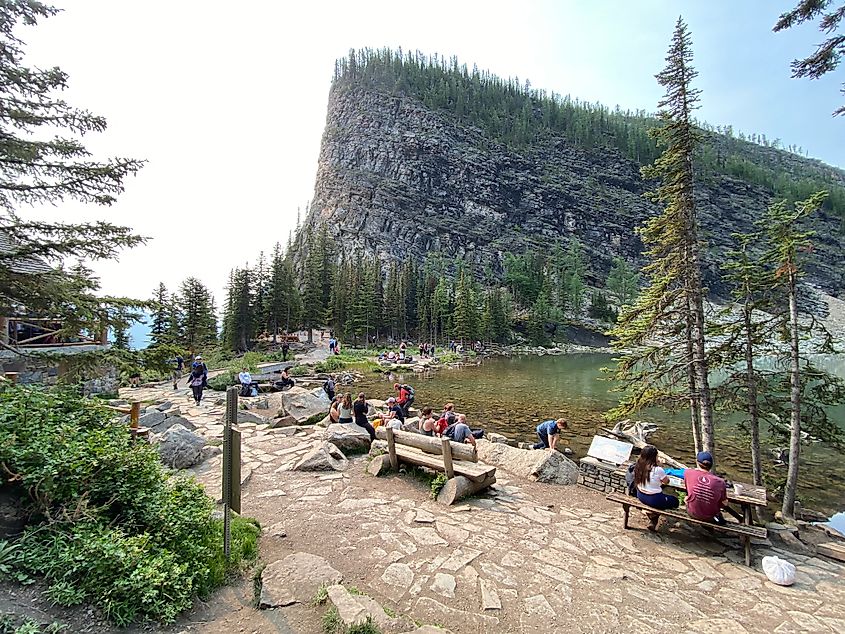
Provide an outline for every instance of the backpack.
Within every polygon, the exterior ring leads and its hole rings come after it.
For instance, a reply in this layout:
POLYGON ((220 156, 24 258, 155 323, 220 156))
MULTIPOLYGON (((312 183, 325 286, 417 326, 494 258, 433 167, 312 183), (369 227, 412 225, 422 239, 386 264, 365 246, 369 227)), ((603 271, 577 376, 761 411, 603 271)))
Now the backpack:
POLYGON ((452 439, 454 439, 455 428, 456 428, 457 423, 452 423, 443 431, 442 435, 452 439))
POLYGON ((627 487, 627 493, 629 496, 636 497, 637 495, 637 488, 634 482, 634 472, 636 463, 631 463, 628 467, 626 471, 625 479, 627 487))
POLYGON ((414 388, 409 385, 404 384, 400 386, 402 390, 403 389, 407 391, 409 399, 413 399, 415 395, 414 388))
POLYGON ((202 365, 197 365, 199 366, 194 366, 191 371, 191 375, 196 378, 200 377, 204 374, 203 369, 204 369, 202 365))

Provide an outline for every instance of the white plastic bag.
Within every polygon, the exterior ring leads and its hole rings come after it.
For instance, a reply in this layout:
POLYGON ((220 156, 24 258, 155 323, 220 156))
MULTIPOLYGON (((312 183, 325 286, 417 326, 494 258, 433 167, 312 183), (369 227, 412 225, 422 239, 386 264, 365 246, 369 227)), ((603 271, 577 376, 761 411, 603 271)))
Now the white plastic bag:
POLYGON ((769 580, 774 583, 783 586, 789 586, 793 584, 795 580, 795 573, 796 569, 793 564, 776 556, 767 556, 762 559, 762 564, 763 570, 769 580))

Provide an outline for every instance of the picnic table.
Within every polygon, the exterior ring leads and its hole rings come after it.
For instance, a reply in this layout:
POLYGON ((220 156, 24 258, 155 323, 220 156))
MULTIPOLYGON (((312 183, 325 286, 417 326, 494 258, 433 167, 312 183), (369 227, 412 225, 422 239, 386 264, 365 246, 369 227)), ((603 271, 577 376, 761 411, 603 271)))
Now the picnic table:
MULTIPOLYGON (((727 495, 728 501, 739 505, 742 511, 743 519, 742 523, 748 525, 753 525, 752 514, 752 506, 767 506, 767 493, 764 487, 746 483, 742 483, 732 482, 727 489, 727 495)), ((680 490, 685 491, 685 487, 684 480, 676 476, 669 476, 669 483, 667 486, 680 490)))

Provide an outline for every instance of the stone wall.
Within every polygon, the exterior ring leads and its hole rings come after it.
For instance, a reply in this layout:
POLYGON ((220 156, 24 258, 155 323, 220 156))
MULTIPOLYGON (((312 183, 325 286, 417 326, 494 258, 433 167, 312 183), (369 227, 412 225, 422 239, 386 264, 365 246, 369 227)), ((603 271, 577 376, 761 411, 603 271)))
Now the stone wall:
MULTIPOLYGON (((54 357, 48 358, 33 356, 16 355, 8 351, 3 351, 0 355, 0 373, 17 372, 17 383, 24 385, 30 384, 55 385, 66 369, 64 361, 60 358, 54 357)), ((104 365, 89 373, 92 375, 81 383, 84 395, 117 393, 119 385, 119 378, 117 368, 109 365, 104 365)), ((71 348, 50 348, 47 352, 64 356, 101 349, 99 346, 80 346, 71 348)))
POLYGON ((610 464, 604 463, 594 458, 587 456, 579 460, 579 472, 578 483, 589 488, 608 493, 613 491, 621 493, 625 493, 627 489, 625 478, 627 468, 627 464, 618 467, 610 464))

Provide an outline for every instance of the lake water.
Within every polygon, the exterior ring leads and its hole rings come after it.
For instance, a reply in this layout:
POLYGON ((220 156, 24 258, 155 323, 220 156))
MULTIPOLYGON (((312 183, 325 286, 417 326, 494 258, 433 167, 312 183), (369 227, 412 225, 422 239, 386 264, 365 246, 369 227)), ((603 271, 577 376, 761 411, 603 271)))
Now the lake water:
MULTIPOLYGON (((416 394, 415 405, 421 408, 429 404, 438 412, 447 401, 454 401, 457 411, 466 413, 471 426, 501 433, 518 440, 536 442, 536 424, 551 418, 566 417, 571 427, 562 437, 578 457, 585 455, 592 439, 606 425, 601 416, 616 404, 618 395, 610 391, 612 384, 604 378, 601 368, 612 364, 610 355, 585 353, 556 356, 523 356, 484 359, 482 365, 440 370, 427 377, 410 374, 366 379, 360 386, 370 397, 385 398, 391 394, 393 380, 413 384, 416 394)), ((814 443, 802 446, 799 498, 806 507, 830 513, 845 510, 845 456, 814 443)), ((739 481, 751 482, 749 441, 739 428, 737 418, 716 414, 717 470, 739 481)), ((663 451, 689 465, 694 462, 688 411, 674 415, 658 412, 647 412, 636 419, 656 423, 659 429, 650 440, 663 451)), ((766 437, 764 444, 765 470, 784 478, 786 467, 774 467, 768 450, 775 445, 766 437)), ((840 410, 838 421, 842 425, 845 410, 840 410)))

